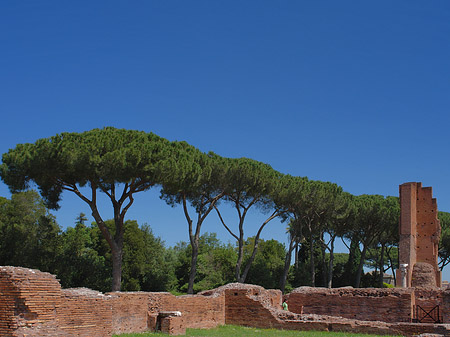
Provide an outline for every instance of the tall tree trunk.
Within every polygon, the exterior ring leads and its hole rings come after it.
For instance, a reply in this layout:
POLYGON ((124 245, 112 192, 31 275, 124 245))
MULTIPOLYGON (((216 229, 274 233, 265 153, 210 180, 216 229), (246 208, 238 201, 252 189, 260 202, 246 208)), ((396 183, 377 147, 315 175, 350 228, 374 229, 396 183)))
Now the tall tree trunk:
POLYGON ((295 270, 298 271, 299 264, 298 253, 298 247, 299 243, 298 240, 296 240, 295 245, 295 253, 294 251, 295 257, 294 255, 295 261, 295 270))
POLYGON ((198 237, 197 240, 191 240, 192 253, 191 258, 191 262, 189 276, 188 287, 187 292, 188 294, 192 294, 194 293, 193 286, 195 281, 197 264, 198 254, 199 250, 198 237))
MULTIPOLYGON (((326 256, 326 252, 325 250, 326 248, 324 244, 321 245, 322 260, 321 263, 322 263, 321 282, 323 287, 325 287, 327 284, 327 275, 328 275, 327 271, 326 256)), ((322 244, 324 241, 323 236, 324 235, 322 231, 321 236, 321 240, 322 244)))
POLYGON ((315 268, 314 249, 314 243, 312 231, 311 226, 310 229, 310 264, 311 282, 311 286, 314 287, 315 287, 315 268))
POLYGON ((379 287, 382 288, 383 288, 384 264, 384 254, 385 244, 383 243, 381 243, 381 248, 379 266, 380 273, 379 278, 379 287))
POLYGON ((388 248, 387 251, 387 256, 389 260, 390 263, 390 267, 392 271, 394 281, 394 285, 397 284, 396 281, 396 274, 394 266, 394 264, 390 255, 390 248, 388 248))
POLYGON ((285 261, 284 268, 282 276, 280 280, 280 290, 284 295, 286 282, 290 266, 291 260, 292 251, 293 251, 295 245, 296 237, 292 235, 291 234, 288 250, 285 257, 285 261))
MULTIPOLYGON (((229 227, 226 224, 220 212, 216 206, 214 206, 217 213, 222 224, 225 228, 230 234, 232 236, 237 240, 238 244, 238 256, 235 267, 235 276, 236 282, 243 283, 241 272, 242 264, 244 256, 244 230, 243 228, 245 217, 249 208, 244 208, 244 210, 241 214, 239 199, 235 200, 235 208, 237 211, 239 219, 239 226, 238 224, 239 232, 239 236, 233 233, 229 227)), ((254 203, 253 201, 249 207, 254 203)))
POLYGON ((333 271, 334 265, 334 243, 336 236, 332 236, 330 242, 330 257, 329 262, 328 275, 327 286, 328 288, 332 288, 333 271))
POLYGON ((121 283, 122 267, 123 255, 123 251, 122 247, 118 247, 118 248, 112 250, 112 290, 113 292, 122 290, 121 289, 121 283))
POLYGON ((112 290, 113 292, 121 290, 122 260, 123 260, 123 221, 121 221, 121 217, 115 217, 115 221, 116 233, 113 237, 108 229, 99 213, 97 208, 95 202, 89 204, 92 211, 92 215, 94 218, 103 236, 107 242, 111 250, 112 258, 112 290))
POLYGON ((237 204, 236 208, 238 209, 239 219, 239 230, 238 251, 238 257, 235 268, 235 275, 236 281, 240 283, 244 283, 245 281, 242 276, 241 273, 242 264, 244 256, 244 231, 243 227, 245 216, 248 210, 244 210, 244 212, 242 215, 239 211, 239 207, 237 204))
POLYGON ((270 217, 266 219, 259 229, 256 236, 255 237, 254 245, 251 257, 250 257, 245 266, 244 271, 242 274, 241 278, 241 282, 245 284, 245 281, 251 266, 256 256, 256 255, 258 248, 260 237, 260 235, 264 227, 272 220, 280 214, 279 210, 275 210, 271 215, 270 217))
MULTIPOLYGON (((188 294, 193 294, 193 287, 195 279, 197 266, 197 262, 199 250, 199 240, 201 227, 203 222, 207 216, 214 208, 217 202, 224 194, 223 192, 217 195, 216 197, 207 199, 206 197, 202 197, 201 202, 203 206, 209 205, 207 209, 203 213, 197 209, 197 221, 195 231, 195 233, 193 229, 193 222, 189 215, 187 204, 187 200, 186 195, 183 195, 183 208, 186 219, 188 223, 190 242, 192 249, 191 264, 188 283, 188 294)), ((199 207, 200 210, 204 207, 199 207)))
POLYGON ((183 208, 188 224, 190 242, 192 250, 191 258, 191 262, 188 282, 188 286, 187 293, 189 294, 193 294, 193 287, 195 279, 196 273, 197 262, 199 249, 199 242, 200 230, 202 222, 201 220, 202 218, 199 212, 198 217, 196 228, 194 233, 193 226, 193 222, 189 215, 187 207, 187 201, 185 196, 183 196, 183 208))
POLYGON ((367 245, 364 245, 363 250, 361 253, 360 261, 358 267, 355 283, 355 287, 358 288, 360 287, 361 278, 362 274, 363 266, 364 263, 367 250, 367 245))

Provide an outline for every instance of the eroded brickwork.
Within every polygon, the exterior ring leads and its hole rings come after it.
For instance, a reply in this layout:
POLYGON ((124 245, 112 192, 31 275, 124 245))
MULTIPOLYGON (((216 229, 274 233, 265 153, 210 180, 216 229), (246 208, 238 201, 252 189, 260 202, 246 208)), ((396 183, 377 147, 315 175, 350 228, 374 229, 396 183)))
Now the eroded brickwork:
MULTIPOLYGON (((425 305, 440 304, 445 312, 450 312, 450 291, 439 289, 351 289, 347 288, 333 289, 300 288, 289 295, 288 302, 291 311, 281 311, 281 292, 277 290, 267 290, 258 286, 234 283, 196 295, 174 296, 168 293, 124 292, 104 294, 84 288, 61 290, 59 283, 53 275, 30 269, 9 267, 0 267, 0 336, 17 337, 110 336, 114 333, 151 331, 158 330, 174 335, 184 334, 187 327, 208 328, 227 323, 262 328, 272 328, 294 330, 312 330, 404 335, 409 336, 422 333, 439 333, 450 336, 450 324, 419 324, 403 321, 416 301, 425 305), (303 305, 303 314, 292 312, 298 310, 303 305), (379 320, 370 322, 376 315, 379 320), (324 307, 330 311, 324 314, 324 307)), ((448 317, 444 313, 444 320, 448 323, 448 317)))
POLYGON ((155 329, 158 315, 159 312, 168 311, 180 311, 182 314, 181 319, 169 319, 175 322, 183 321, 186 328, 211 328, 225 324, 225 310, 224 312, 225 301, 224 296, 216 294, 209 296, 195 295, 175 296, 166 292, 115 292, 107 294, 113 298, 113 331, 115 334, 132 332, 141 332, 155 329))
MULTIPOLYGON (((148 313, 148 294, 139 292, 130 292, 128 293, 110 293, 112 308, 112 325, 114 334, 130 333, 134 332, 138 333, 147 331, 150 323, 148 313)), ((154 325, 156 324, 156 317, 154 325)))
POLYGON ((436 199, 432 198, 432 187, 422 187, 422 183, 411 182, 400 185, 399 189, 401 210, 399 231, 400 235, 399 250, 399 258, 400 268, 397 273, 397 286, 416 287, 437 287, 441 287, 441 274, 438 267, 438 246, 440 235, 440 223, 437 217, 438 213, 436 199), (404 270, 402 276, 402 267, 404 270))
POLYGON ((63 335, 57 325, 57 310, 60 304, 61 292, 61 288, 57 279, 51 274, 25 268, 11 267, 0 267, 0 336, 26 336, 63 335))
POLYGON ((303 314, 310 314, 338 316, 352 319, 391 322, 410 322, 413 314, 413 289, 403 289, 350 288, 337 288, 333 289, 306 287, 299 287, 289 294, 287 302, 291 311, 296 313, 300 313, 303 307, 303 314))
POLYGON ((59 329, 63 331, 65 336, 85 336, 108 337, 112 335, 112 305, 110 296, 106 296, 99 292, 84 288, 79 288, 75 289, 62 289, 60 303, 57 310, 57 319, 59 329))

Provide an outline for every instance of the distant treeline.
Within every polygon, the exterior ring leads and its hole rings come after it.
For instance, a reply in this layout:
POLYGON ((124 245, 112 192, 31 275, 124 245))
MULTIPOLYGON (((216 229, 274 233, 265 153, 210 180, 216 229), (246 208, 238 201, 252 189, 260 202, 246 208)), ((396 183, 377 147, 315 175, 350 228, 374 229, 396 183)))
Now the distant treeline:
MULTIPOLYGON (((105 292, 110 291, 112 269, 110 248, 96 224, 86 224, 87 219, 83 213, 79 215, 72 226, 63 231, 46 208, 38 193, 33 190, 14 194, 11 199, 0 198, 0 265, 20 266, 38 269, 55 274, 60 280, 63 287, 86 287, 105 292)), ((192 249, 189 243, 181 242, 173 247, 166 247, 161 239, 154 236, 149 226, 145 225, 139 226, 136 221, 128 220, 125 225, 122 289, 130 291, 171 291, 177 293, 186 293, 188 285, 190 262, 192 249)), ((238 244, 225 244, 219 241, 214 233, 206 233, 200 236, 198 265, 194 287, 194 292, 214 288, 230 282, 235 282, 235 264, 238 254, 238 244)), ((279 288, 283 276, 287 250, 285 245, 275 240, 266 240, 260 239, 259 248, 247 278, 248 283, 257 284, 267 288, 279 288)), ((295 252, 295 259, 289 268, 286 285, 286 291, 299 286, 312 284, 310 242, 308 238, 304 238, 295 252)), ((334 253, 333 287, 354 285, 361 250, 353 241, 349 253, 334 253)), ((381 253, 381 245, 378 241, 368 251, 364 264, 375 272, 363 274, 361 280, 361 287, 379 287, 379 260, 381 253)), ((330 254, 325 251, 323 246, 316 246, 313 255, 316 261, 315 280, 316 286, 327 286, 327 282, 330 254)), ((383 270, 397 267, 397 248, 395 244, 385 246, 385 260, 383 264, 383 270)), ((449 213, 439 213, 443 227, 443 233, 441 249, 442 254, 449 251, 449 213)), ((244 263, 251 256, 255 238, 251 237, 244 241, 244 263)), ((114 221, 108 220, 107 225, 114 231, 114 221)), ((441 266, 449 257, 442 256, 441 266)))

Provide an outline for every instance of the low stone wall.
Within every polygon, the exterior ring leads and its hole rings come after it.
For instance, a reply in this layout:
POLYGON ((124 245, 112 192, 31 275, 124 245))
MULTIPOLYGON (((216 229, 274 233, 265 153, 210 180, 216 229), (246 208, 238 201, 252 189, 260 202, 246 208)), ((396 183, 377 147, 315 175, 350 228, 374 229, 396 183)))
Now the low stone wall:
POLYGON ((49 336, 61 333, 56 321, 57 315, 57 310, 60 304, 61 296, 61 288, 57 279, 51 274, 25 268, 11 267, 0 267, 0 336, 49 336))
MULTIPOLYGON (((186 328, 213 328, 225 324, 225 299, 223 295, 217 294, 209 296, 195 295, 191 295, 175 296, 169 293, 162 302, 162 311, 181 311, 186 328)), ((150 297, 155 297, 154 292, 150 297)))
POLYGON ((84 288, 78 288, 74 289, 64 289, 61 293, 60 303, 56 311, 59 329, 63 331, 65 336, 96 336, 107 337, 112 335, 112 306, 111 297, 103 294, 99 292, 84 288))
POLYGON ((182 321, 186 328, 211 328, 225 324, 225 300, 223 295, 206 296, 198 295, 175 296, 166 292, 116 292, 107 294, 112 298, 112 309, 113 313, 112 324, 114 334, 134 332, 142 332, 154 329, 156 318, 160 312, 175 311, 180 311, 182 315, 181 318, 168 318, 168 321, 178 322, 182 321))
POLYGON ((414 296, 412 288, 377 289, 373 288, 337 288, 333 289, 323 288, 301 287, 296 289, 288 295, 287 301, 290 311, 300 314, 303 307, 303 314, 310 314, 336 316, 352 319, 389 322, 411 322, 413 311, 414 296))
POLYGON ((437 303, 441 306, 444 320, 449 320, 450 304, 450 290, 434 289, 343 289, 298 288, 288 296, 289 311, 281 310, 282 293, 278 290, 267 290, 259 286, 234 283, 195 295, 175 296, 169 293, 129 292, 117 292, 105 294, 83 288, 62 290, 57 279, 51 274, 24 268, 0 267, 0 336, 17 337, 31 337, 46 336, 51 337, 92 336, 107 337, 113 334, 159 330, 171 334, 184 334, 186 327, 199 328, 212 328, 226 323, 261 328, 272 328, 292 330, 313 330, 405 335, 410 336, 422 333, 438 333, 450 337, 450 324, 418 324, 405 322, 415 301, 425 305, 437 303), (304 314, 299 313, 302 306, 304 314))
POLYGON ((15 267, 0 267, 0 336, 23 337, 47 336, 108 337, 114 334, 134 332, 142 332, 155 329, 157 321, 160 330, 175 334, 184 333, 186 327, 203 328, 210 328, 225 324, 225 297, 222 293, 209 296, 196 295, 176 296, 169 293, 129 292, 117 292, 105 294, 85 288, 69 289, 62 290, 58 281, 54 275, 37 270, 15 267), (158 314, 163 311, 181 311, 181 317, 168 315, 158 322, 158 314))

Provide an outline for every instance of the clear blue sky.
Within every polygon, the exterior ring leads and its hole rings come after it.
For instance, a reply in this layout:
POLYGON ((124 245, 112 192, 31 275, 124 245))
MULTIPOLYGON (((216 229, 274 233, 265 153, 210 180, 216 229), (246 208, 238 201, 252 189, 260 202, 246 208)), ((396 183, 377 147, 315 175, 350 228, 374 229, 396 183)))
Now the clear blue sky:
MULTIPOLYGON (((0 1, 0 154, 20 143, 30 142, 65 131, 78 132, 106 126, 150 131, 171 140, 184 140, 204 151, 213 151, 223 156, 251 158, 268 163, 281 172, 337 183, 352 194, 398 195, 398 184, 409 181, 421 181, 426 186, 432 186, 440 210, 450 211, 449 143, 450 101, 450 2, 446 0, 421 1, 152 1, 0 1)), ((188 239, 186 223, 180 208, 171 209, 158 199, 158 192, 138 196, 128 216, 150 226, 169 245, 188 239)), ((70 195, 64 195, 61 210, 55 213, 61 227, 72 226, 78 212, 90 213, 87 206, 70 195)), ((264 237, 285 241, 284 225, 274 222, 265 230, 264 237)), ((205 224, 204 231, 216 231, 224 242, 230 240, 213 215, 205 224)), ((255 213, 247 234, 252 235, 261 217, 255 213)), ((0 195, 10 197, 6 186, 0 183, 0 195)))

